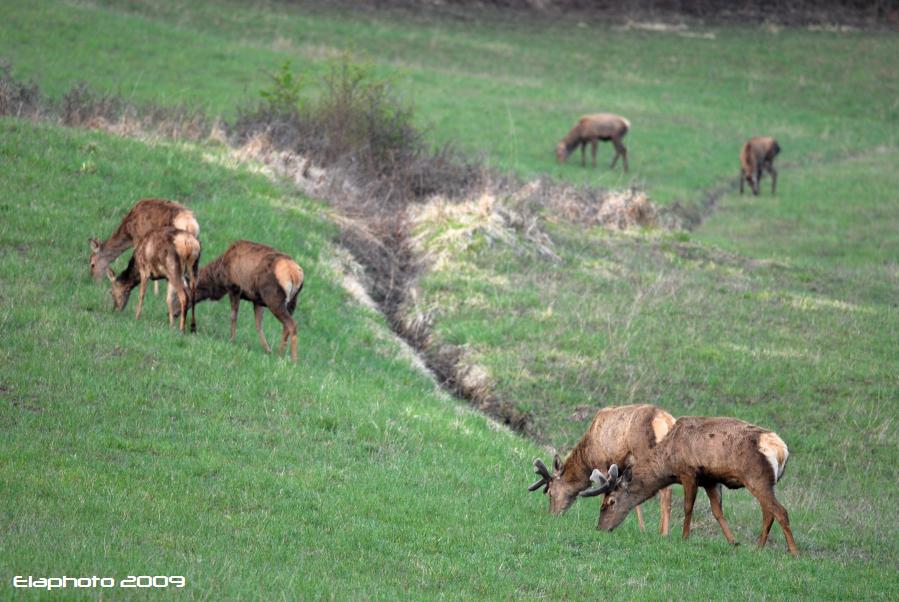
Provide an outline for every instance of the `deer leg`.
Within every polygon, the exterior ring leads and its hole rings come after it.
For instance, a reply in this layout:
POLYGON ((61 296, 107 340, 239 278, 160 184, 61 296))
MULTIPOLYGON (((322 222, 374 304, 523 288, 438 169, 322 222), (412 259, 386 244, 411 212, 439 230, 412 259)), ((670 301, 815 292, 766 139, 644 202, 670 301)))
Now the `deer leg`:
POLYGON ((592 164, 593 168, 596 168, 596 157, 597 153, 598 141, 594 139, 591 143, 592 164))
POLYGON ((179 318, 179 330, 182 334, 185 329, 186 314, 187 308, 187 295, 182 282, 182 284, 177 289, 178 299, 180 306, 181 312, 179 318))
POLYGON ((195 333, 197 330, 195 315, 195 310, 196 288, 198 273, 197 271, 198 261, 191 270, 189 274, 190 278, 189 289, 189 299, 191 311, 191 332, 195 333))
POLYGON ((641 507, 643 505, 639 505, 635 508, 635 512, 639 527, 641 532, 645 532, 645 524, 641 507))
POLYGON ((764 508, 762 508, 763 517, 762 520, 762 527, 758 541, 758 548, 761 549, 766 545, 769 533, 774 521, 774 514, 768 511, 764 508))
POLYGON ((719 484, 712 486, 704 487, 710 501, 711 511, 721 527, 725 537, 730 545, 736 545, 736 541, 731 532, 723 513, 722 504, 722 486, 719 484))
MULTIPOLYGON (((172 326, 174 317, 173 310, 173 301, 172 296, 170 292, 171 286, 170 281, 167 285, 166 303, 167 309, 168 323, 170 328, 172 326)), ((155 285, 159 281, 154 281, 155 285)))
POLYGON ((236 339, 236 328, 240 299, 239 295, 229 292, 229 298, 231 306, 231 339, 233 343, 236 339))
POLYGON ((759 502, 763 513, 763 530, 759 540, 760 547, 766 543, 769 529, 772 523, 769 517, 773 517, 777 521, 784 533, 788 548, 793 557, 798 556, 798 550, 790 528, 788 514, 785 508, 779 503, 774 494, 773 485, 755 486, 751 486, 747 484, 747 488, 759 502))
POLYGON ((145 295, 148 277, 142 274, 141 277, 139 292, 139 300, 138 305, 136 309, 135 319, 139 319, 142 311, 142 307, 145 295))
POLYGON ((580 144, 580 148, 582 157, 582 167, 586 166, 585 160, 586 146, 586 141, 582 141, 580 144))
POLYGON ((291 349, 291 358, 294 363, 297 359, 297 329, 296 324, 289 312, 283 306, 275 305, 275 309, 270 310, 283 325, 283 331, 278 353, 280 355, 284 352, 286 344, 290 339, 291 349))
POLYGON ((777 172, 773 165, 769 165, 768 170, 772 178, 772 195, 774 195, 776 190, 777 172))
POLYGON ((759 194, 760 182, 761 174, 762 176, 762 171, 760 167, 757 167, 754 171, 754 178, 752 182, 753 194, 757 197, 759 194))
POLYGON ((684 510, 683 539, 688 539, 690 532, 690 528, 693 508, 698 488, 695 482, 691 479, 683 479, 682 484, 684 491, 684 510))
POLYGON ((740 195, 744 194, 744 184, 746 177, 745 179, 745 174, 741 169, 740 176, 740 185, 739 183, 740 189, 740 195))
POLYGON ((263 313, 265 306, 257 304, 254 304, 255 319, 255 323, 260 342, 267 353, 271 353, 271 349, 266 340, 262 327, 263 313))
POLYGON ((666 487, 661 490, 659 497, 660 501, 660 535, 667 536, 669 532, 672 490, 672 487, 666 487))
POLYGON ((159 292, 159 290, 158 281, 153 281, 153 292, 154 296, 158 296, 159 292))
POLYGON ((610 164, 610 169, 613 169, 620 155, 622 159, 624 170, 626 172, 628 171, 627 156, 627 149, 620 140, 613 138, 612 142, 615 149, 616 153, 611 165, 610 164))

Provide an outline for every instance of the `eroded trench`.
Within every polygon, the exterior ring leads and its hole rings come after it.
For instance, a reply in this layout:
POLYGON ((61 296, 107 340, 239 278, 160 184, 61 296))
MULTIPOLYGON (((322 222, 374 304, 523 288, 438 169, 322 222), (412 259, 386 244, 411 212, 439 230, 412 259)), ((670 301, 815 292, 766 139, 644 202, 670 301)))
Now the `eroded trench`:
POLYGON ((487 371, 472 360, 465 347, 439 340, 434 333, 435 313, 420 306, 418 284, 433 258, 413 234, 419 220, 435 207, 468 215, 482 232, 497 243, 525 247, 551 261, 560 261, 551 239, 540 225, 547 214, 586 227, 600 226, 615 229, 668 223, 668 216, 659 213, 642 190, 613 191, 569 185, 544 179, 527 182, 483 169, 461 171, 468 181, 448 188, 451 192, 421 194, 398 202, 376 197, 390 186, 370 186, 339 164, 320 167, 315 160, 273 140, 266 132, 240 137, 220 123, 195 112, 149 109, 139 110, 115 97, 95 96, 83 86, 71 90, 59 104, 46 99, 36 85, 17 82, 6 68, 0 70, 0 114, 74 127, 101 130, 120 136, 148 141, 186 142, 227 148, 232 160, 260 165, 269 176, 286 179, 302 194, 323 201, 334 210, 333 217, 339 228, 338 245, 350 255, 341 263, 346 276, 363 287, 396 335, 410 347, 441 387, 512 430, 538 440, 530 414, 520 410, 517 403, 501 394, 487 371))

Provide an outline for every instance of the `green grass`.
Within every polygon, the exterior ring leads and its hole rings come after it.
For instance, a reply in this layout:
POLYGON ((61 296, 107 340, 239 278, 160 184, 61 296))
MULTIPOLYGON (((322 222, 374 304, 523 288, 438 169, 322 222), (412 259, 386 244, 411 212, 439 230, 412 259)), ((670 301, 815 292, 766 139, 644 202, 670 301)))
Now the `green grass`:
POLYGON ((454 141, 470 151, 483 151, 491 163, 530 176, 548 173, 567 180, 616 187, 633 184, 647 187, 656 202, 693 201, 699 190, 737 177, 739 145, 753 134, 775 134, 784 149, 781 160, 802 164, 830 160, 883 145, 897 147, 899 79, 892 57, 899 53, 899 38, 889 34, 834 34, 793 29, 778 31, 709 27, 690 32, 715 35, 710 39, 571 23, 508 23, 505 18, 469 23, 311 9, 302 3, 176 2, 153 0, 142 2, 63 3, 43 1, 13 4, 0 25, 0 56, 11 60, 18 73, 36 78, 57 96, 82 79, 98 89, 119 92, 130 100, 192 105, 216 114, 232 114, 239 103, 252 99, 265 80, 264 71, 274 72, 287 58, 312 81, 327 60, 348 49, 371 60, 379 73, 394 78, 399 94, 415 103, 435 142, 454 141), (577 160, 561 167, 554 164, 553 147, 583 112, 614 111, 629 116, 634 126, 627 139, 631 154, 631 173, 607 170, 612 151, 603 145, 600 170, 582 169, 577 160))
MULTIPOLYGON (((777 527, 765 552, 753 550, 760 512, 746 491, 726 494, 725 511, 742 547, 729 549, 704 503, 691 541, 638 533, 632 518, 611 537, 595 533, 596 504, 579 503, 562 519, 547 517, 544 498, 527 492, 531 459, 548 451, 499 429, 440 393, 404 360, 381 317, 357 305, 340 289, 327 208, 226 160, 226 148, 151 144, 5 119, 0 122, 0 569, 7 598, 11 575, 185 574, 190 598, 484 598, 533 597, 736 598, 895 599, 899 593, 896 506, 899 502, 897 254, 897 37, 885 34, 705 28, 715 39, 557 24, 447 21, 311 10, 300 4, 150 2, 12 2, 0 20, 0 55, 57 99, 79 79, 139 103, 180 104, 229 117, 286 58, 314 74, 344 48, 366 55, 416 107, 434 142, 454 140, 502 168, 609 186, 644 185, 655 201, 699 203, 709 188, 735 179, 738 143, 753 133, 774 133, 784 148, 777 196, 726 194, 699 230, 688 234, 651 231, 624 235, 571 226, 544 212, 539 221, 560 261, 547 261, 519 231, 504 245, 482 228, 443 244, 438 237, 458 224, 421 223, 425 250, 445 256, 420 282, 422 307, 435 311, 437 337, 461 345, 488 370, 500 395, 531 411, 543 437, 558 448, 574 444, 587 422, 569 418, 578 407, 652 401, 677 414, 731 414, 779 431, 793 453, 778 495, 788 509, 802 557, 789 559, 777 527), (238 237, 265 241, 294 255, 309 279, 297 309, 301 357, 298 366, 261 352, 245 306, 235 345, 228 340, 228 304, 200 305, 198 335, 181 336, 167 327, 162 299, 149 297, 142 321, 112 311, 108 293, 87 278, 87 237, 108 234, 136 198, 164 196, 190 204, 201 221, 205 263, 238 237), (581 112, 618 110, 632 119, 630 174, 554 165, 551 148, 581 112)), ((266 317, 270 341, 279 326, 266 317)))
MULTIPOLYGON (((550 519, 539 496, 527 494, 528 462, 539 450, 446 398, 401 359, 380 318, 350 301, 329 264, 331 227, 320 217, 321 208, 258 176, 203 160, 202 151, 165 145, 150 147, 96 133, 69 131, 8 120, 0 121, 0 155, 9 167, 0 179, 4 220, 0 231, 3 349, 0 460, 0 575, 71 575, 184 574, 189 598, 284 597, 504 597, 524 595, 581 598, 601 590, 615 596, 789 596, 812 592, 820 597, 893 596, 895 575, 878 564, 895 562, 870 517, 888 515, 892 497, 849 490, 854 480, 817 474, 828 486, 806 479, 815 435, 790 440, 799 450, 781 490, 804 554, 797 562, 788 557, 776 532, 769 550, 729 549, 707 512, 699 514, 697 534, 688 542, 639 533, 631 521, 612 537, 594 532, 595 505, 581 503, 563 519, 550 519), (301 359, 298 365, 260 352, 246 307, 236 345, 227 341, 227 304, 200 305, 200 334, 184 337, 166 325, 161 298, 151 298, 142 321, 111 311, 107 293, 87 278, 86 237, 110 230, 134 197, 151 192, 189 202, 201 220, 207 258, 238 236, 265 241, 294 254, 307 271, 308 283, 298 307, 301 359), (91 174, 79 170, 88 155, 98 168, 91 174)), ((748 544, 757 528, 758 510, 747 493, 728 496, 728 512, 739 538, 748 544)), ((880 483, 894 464, 879 470, 865 466, 870 483, 880 483)), ((853 417, 852 433, 865 432, 858 419, 877 420, 869 414, 853 417)))

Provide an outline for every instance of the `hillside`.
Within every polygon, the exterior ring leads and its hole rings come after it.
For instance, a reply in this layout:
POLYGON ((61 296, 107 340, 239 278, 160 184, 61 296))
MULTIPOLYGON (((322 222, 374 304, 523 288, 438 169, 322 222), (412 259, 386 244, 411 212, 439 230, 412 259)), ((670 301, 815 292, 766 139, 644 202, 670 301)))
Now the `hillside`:
MULTIPOLYGON (((529 438, 508 431, 448 395, 414 365, 379 313, 361 304, 341 286, 356 267, 340 245, 338 208, 328 198, 311 199, 214 137, 183 141, 138 135, 130 138, 7 117, 0 119, 0 335, 4 337, 0 377, 0 575, 185 574, 190 598, 394 598, 621 597, 896 598, 897 549, 899 360, 897 174, 895 37, 877 33, 722 27, 667 32, 520 21, 508 24, 333 12, 303 3, 43 2, 11 5, 0 25, 0 53, 19 79, 32 78, 57 102, 78 81, 140 107, 182 107, 231 120, 287 58, 304 77, 303 95, 317 95, 316 76, 349 47, 415 105, 416 119, 435 145, 448 142, 519 178, 512 185, 462 199, 429 198, 409 208, 410 239, 423 267, 404 308, 408 318, 430 323, 435 341, 458 350, 494 393, 530 418, 529 438), (676 415, 727 414, 777 430, 791 448, 790 466, 777 494, 789 510, 801 557, 789 559, 778 527, 764 552, 754 551, 759 507, 746 491, 725 494, 725 512, 742 547, 729 548, 701 498, 689 542, 638 531, 632 518, 612 536, 594 531, 598 504, 581 501, 562 519, 547 516, 543 496, 528 493, 531 459, 573 446, 598 406, 635 402, 657 403, 676 415), (201 223, 204 264, 238 237, 266 242, 291 253, 306 270, 307 283, 298 305, 300 362, 296 365, 260 351, 249 306, 242 307, 237 344, 228 341, 228 303, 200 305, 198 335, 181 336, 166 326, 162 299, 149 297, 141 320, 112 312, 107 290, 88 279, 86 239, 109 233, 134 200, 148 196, 174 198, 194 208, 201 223), (690 227, 617 230, 580 223, 544 197, 559 182, 643 192, 690 227), (599 170, 554 164, 551 148, 577 115, 598 106, 630 116, 631 172, 608 171, 611 150, 601 146, 599 170), (777 195, 739 196, 734 187, 738 141, 759 130, 776 133, 783 147, 777 195), (758 60, 744 68, 747 46, 758 60)), ((682 517, 677 489, 673 525, 682 517)), ((278 326, 266 317, 270 341, 278 326)))

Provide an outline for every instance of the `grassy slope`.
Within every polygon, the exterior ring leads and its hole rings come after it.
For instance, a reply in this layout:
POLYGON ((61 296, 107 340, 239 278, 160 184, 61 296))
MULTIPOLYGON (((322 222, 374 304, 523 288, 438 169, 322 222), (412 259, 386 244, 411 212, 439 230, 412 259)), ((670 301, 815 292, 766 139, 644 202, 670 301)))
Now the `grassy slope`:
MULTIPOLYGON (((347 299, 328 264, 330 227, 318 217, 320 208, 256 176, 203 161, 199 152, 21 123, 0 120, 0 156, 9 167, 0 175, 4 221, 0 231, 3 349, 0 459, 0 571, 5 581, 15 574, 185 574, 190 598, 231 598, 277 592, 290 600, 300 596, 429 597, 443 593, 467 597, 546 593, 556 597, 585 597, 596 591, 645 596, 818 592, 821 596, 889 595, 895 583, 874 565, 831 557, 836 546, 865 555, 864 530, 847 543, 842 526, 820 520, 822 509, 792 506, 806 555, 798 561, 788 559, 778 536, 771 550, 728 549, 706 514, 699 516, 698 536, 688 543, 639 534, 631 523, 614 537, 599 537, 592 528, 596 504, 579 504, 565 520, 550 520, 540 500, 527 498, 525 466, 536 448, 445 399, 399 358, 379 319, 347 299), (226 304, 200 306, 200 335, 182 336, 166 327, 161 299, 150 299, 143 321, 111 312, 105 291, 87 279, 84 242, 88 235, 111 229, 131 198, 150 192, 189 201, 203 224, 207 257, 215 254, 238 235, 263 240, 292 251, 308 271, 309 285, 299 304, 302 358, 298 366, 260 352, 245 308, 237 345, 228 342, 226 304), (698 579, 696 566, 715 572, 720 581, 698 579), (86 159, 97 165, 94 174, 79 169, 86 159), (779 579, 777 567, 788 567, 790 580, 779 579)), ((741 539, 750 538, 756 512, 749 500, 732 498, 731 513, 741 539)), ((787 503, 802 491, 793 480, 783 488, 787 503)))
MULTIPOLYGON (((358 584, 356 591, 435 593, 442 587, 495 595, 544 591, 556 596, 602 591, 652 596, 798 592, 845 597, 857 586, 867 595, 895 596, 895 526, 888 518, 897 498, 895 304, 895 212, 888 210, 896 152, 826 165, 816 163, 895 143, 896 73, 889 65, 895 37, 785 32, 719 31, 714 41, 637 32, 563 33, 425 23, 416 27, 349 15, 338 18, 275 6, 253 14, 201 4, 135 3, 149 18, 84 5, 20 3, 0 23, 1 54, 58 96, 77 78, 141 101, 180 102, 226 112, 285 57, 320 60, 348 42, 378 58, 385 72, 399 73, 437 139, 455 138, 524 173, 552 172, 574 180, 598 174, 551 166, 549 149, 574 115, 600 103, 644 123, 631 134, 632 175, 658 199, 697 198, 695 190, 733 175, 733 142, 761 125, 776 130, 786 149, 778 200, 730 197, 696 238, 745 254, 741 257, 677 237, 624 238, 551 226, 563 269, 475 245, 455 259, 478 272, 453 280, 435 272, 424 285, 442 303, 441 335, 471 344, 504 388, 538 409, 554 444, 572 443, 584 424, 563 420, 575 405, 653 398, 678 413, 733 413, 777 428, 795 451, 782 495, 807 558, 789 569, 796 579, 785 584, 776 569, 788 561, 775 552, 728 551, 707 514, 689 546, 626 530, 608 540, 592 534, 593 508, 579 507, 561 522, 542 516, 542 500, 521 500, 522 482, 508 477, 527 463, 534 450, 512 438, 496 436, 471 417, 460 428, 416 376, 364 349, 384 347, 376 335, 357 351, 358 330, 369 332, 334 291, 304 298, 303 347, 322 355, 300 379, 266 387, 271 359, 259 355, 246 314, 237 351, 226 343, 226 309, 201 322, 208 370, 241 352, 239 366, 261 375, 250 382, 228 369, 229 384, 209 390, 183 375, 179 391, 161 390, 160 405, 198 414, 171 438, 203 446, 194 459, 172 443, 167 456, 150 445, 162 429, 140 431, 135 452, 122 425, 142 427, 146 414, 128 416, 124 390, 146 400, 150 379, 132 378, 149 357, 164 356, 155 369, 181 375, 179 357, 163 351, 173 335, 162 328, 102 314, 99 290, 84 283, 76 294, 95 321, 117 325, 94 342, 94 353, 155 333, 154 349, 103 357, 125 371, 106 386, 87 379, 95 364, 82 358, 80 388, 30 376, 72 365, 44 366, 32 338, 15 336, 3 369, 6 399, 114 399, 120 410, 83 441, 61 435, 104 417, 97 401, 47 426, 47 415, 3 408, 34 428, 13 428, 9 445, 33 450, 3 476, 33 469, 48 441, 81 457, 111 453, 120 465, 147 449, 137 462, 171 476, 170 464, 204 480, 205 493, 175 474, 189 501, 161 500, 140 524, 143 540, 122 529, 101 560, 87 550, 107 537, 105 520, 87 540, 78 536, 77 517, 120 497, 123 507, 143 511, 150 487, 124 469, 95 496, 31 486, 4 499, 5 530, 32 533, 15 544, 13 557, 39 558, 38 539, 54 536, 54 552, 41 567, 66 571, 69 547, 82 547, 82 567, 136 572, 146 562, 142 545, 197 568, 198 596, 222 574, 227 593, 249 593, 270 577, 274 588, 306 588, 329 574, 321 594, 342 592, 339 582, 358 584), (287 477, 336 484, 335 494, 317 498, 317 524, 296 526, 296 506, 268 508, 275 476, 255 496, 236 494, 245 473, 272 471, 264 459, 274 450, 287 477), (390 522, 376 508, 403 500, 350 475, 369 454, 395 464, 390 476, 425 486, 429 500, 390 522), (208 497, 222 503, 190 542, 160 517, 170 510, 187 516, 208 497), (293 467, 296 441, 313 440, 343 458, 309 475, 293 467), (229 552, 257 533, 259 565, 248 568, 229 552), (421 428, 413 415, 440 415, 444 436, 475 443, 446 442, 421 428), (244 439, 277 442, 228 468, 244 439), (226 515, 242 517, 240 533, 215 536, 226 515), (299 412, 287 387, 293 384, 319 414, 299 412), (378 416, 359 444, 345 417, 368 425, 369 414, 378 416), (444 500, 426 484, 435 470, 450 487, 444 500), (743 68, 742 48, 775 58, 743 68), (388 557, 382 577, 364 560, 377 553, 388 557), (490 304, 453 314, 469 294, 490 304), (27 494, 47 497, 42 514, 10 510, 38 505, 27 494), (838 245, 842 227, 860 232, 853 245, 838 245), (403 529, 403 543, 378 551, 395 529, 403 529), (584 66, 601 75, 596 84, 577 76, 584 66), (887 244, 865 235, 872 218, 887 244), (329 329, 320 323, 341 307, 340 320, 329 329), (547 283, 538 296, 529 277, 536 273, 547 283), (273 400, 264 415, 248 400, 273 400), (39 520, 56 512, 65 518, 43 527, 39 520), (159 523, 170 527, 164 538, 149 533, 159 523), (698 579, 701 573, 722 575, 715 583, 698 579), (315 318, 314 303, 332 300, 315 318), (377 413, 358 399, 377 399, 377 413), (284 559, 303 558, 302 572, 284 559), (778 259, 774 266, 745 257, 778 259)), ((231 236, 273 236, 267 224, 231 226, 255 180, 184 167, 169 149, 157 161, 166 165, 107 195, 84 194, 107 211, 89 216, 111 229, 123 202, 151 191, 196 204, 213 191, 236 185, 217 228, 231 236)), ((12 206, 30 204, 55 168, 32 152, 31 168, 6 172, 12 206)), ((4 221, 4 289, 38 293, 31 277, 5 275, 20 254, 12 235, 39 222, 4 221)), ((728 514, 742 541, 752 539, 758 520, 755 504, 742 493, 728 497, 728 514)), ((53 318, 59 335, 50 338, 70 363, 91 328, 71 341, 61 328, 68 311, 53 318)), ((6 295, 4 329, 25 328, 34 310, 6 295)), ((144 151, 132 150, 102 187, 122 186, 121 172, 144 151)), ((306 243, 308 210, 300 236, 282 225, 286 246, 306 243)), ((208 258, 228 241, 207 229, 208 258)), ((58 161, 57 171, 76 172, 84 156, 58 161)), ((312 266, 322 251, 314 242, 300 262, 312 266)), ((602 170, 602 184, 615 185, 630 181, 602 170)), ((282 202, 269 188, 256 207, 282 202)), ((54 203, 52 212, 83 211, 78 205, 54 203)), ((78 254, 85 235, 66 243, 78 254)), ((71 273, 62 283, 83 278, 77 264, 71 273)), ((329 228, 314 218, 322 241, 329 228)), ((69 151, 90 138, 78 133, 69 151)), ((72 474, 98 476, 82 465, 72 474)))
MULTIPOLYGON (((240 3, 149 1, 84 5, 52 2, 19 3, 8 11, 0 32, 5 42, 0 54, 12 60, 18 72, 35 76, 57 95, 82 78, 98 88, 119 91, 136 100, 191 104, 216 113, 229 113, 261 84, 263 69, 273 70, 285 58, 301 69, 319 70, 323 61, 348 48, 368 56, 383 73, 396 78, 400 91, 415 102, 437 141, 453 140, 469 149, 485 151, 492 162, 527 175, 550 173, 563 178, 617 187, 633 182, 648 187, 657 201, 692 200, 697 190, 736 176, 739 143, 753 134, 773 132, 785 148, 782 160, 803 163, 838 157, 879 145, 897 146, 899 79, 891 58, 899 52, 897 36, 868 34, 838 35, 798 30, 774 32, 713 28, 714 39, 561 24, 453 23, 441 20, 412 22, 363 14, 318 12, 298 4, 258 3, 249 8, 240 3), (584 170, 574 163, 560 168, 553 164, 552 148, 579 115, 600 110, 621 112, 635 124, 627 139, 632 152, 632 173, 584 170)), ((612 151, 603 147, 601 161, 608 162, 612 151)))

